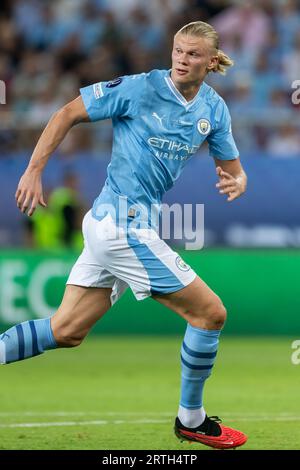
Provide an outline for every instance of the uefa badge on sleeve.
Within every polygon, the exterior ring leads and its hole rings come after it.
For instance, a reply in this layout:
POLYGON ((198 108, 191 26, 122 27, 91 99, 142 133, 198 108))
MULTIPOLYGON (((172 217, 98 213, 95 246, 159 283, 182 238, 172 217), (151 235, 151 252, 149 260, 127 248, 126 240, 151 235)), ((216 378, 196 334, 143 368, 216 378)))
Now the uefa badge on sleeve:
POLYGON ((95 84, 94 83, 93 88, 95 99, 98 99, 102 97, 103 95, 102 86, 101 82, 95 84))
POLYGON ((211 125, 209 121, 206 119, 202 118, 198 121, 197 126, 197 128, 200 133, 200 134, 204 135, 208 135, 211 130, 211 125))

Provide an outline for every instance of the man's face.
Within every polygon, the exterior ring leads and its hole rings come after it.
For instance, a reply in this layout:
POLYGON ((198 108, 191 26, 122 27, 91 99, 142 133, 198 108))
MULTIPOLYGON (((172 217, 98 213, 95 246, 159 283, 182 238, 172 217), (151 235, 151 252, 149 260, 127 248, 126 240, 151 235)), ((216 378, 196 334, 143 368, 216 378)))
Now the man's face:
POLYGON ((198 83, 204 79, 209 69, 213 68, 217 63, 216 51, 212 48, 209 40, 205 38, 181 34, 177 34, 174 38, 174 42, 172 54, 172 80, 179 84, 198 83))

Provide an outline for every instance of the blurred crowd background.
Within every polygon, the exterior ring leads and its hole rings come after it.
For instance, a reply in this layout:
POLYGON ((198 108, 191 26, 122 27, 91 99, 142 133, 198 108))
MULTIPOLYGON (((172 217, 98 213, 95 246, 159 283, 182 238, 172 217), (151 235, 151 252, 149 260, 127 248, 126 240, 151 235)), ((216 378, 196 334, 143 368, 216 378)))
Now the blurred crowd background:
MULTIPOLYGON (((227 101, 232 114, 236 139, 241 152, 258 150, 276 156, 291 158, 299 155, 299 109, 291 103, 292 83, 296 78, 300 79, 300 2, 296 0, 258 0, 254 1, 200 0, 1 0, 0 29, 0 77, 7 85, 7 106, 0 108, 1 126, 0 133, 1 159, 12 151, 32 148, 34 141, 52 113, 65 103, 78 95, 78 91, 81 86, 123 75, 170 67, 170 50, 174 33, 185 23, 198 19, 211 22, 220 34, 222 49, 235 60, 235 65, 228 73, 227 78, 212 76, 207 79, 227 101)), ((91 144, 103 150, 109 149, 111 138, 111 129, 108 123, 100 128, 75 132, 61 148, 62 154, 89 148, 91 144)))
MULTIPOLYGON (((0 161, 5 162, 1 173, 12 170, 13 176, 24 168, 39 136, 52 113, 67 102, 78 96, 80 87, 122 75, 149 71, 154 68, 169 68, 173 34, 184 24, 197 20, 207 21, 214 25, 221 38, 221 47, 236 63, 224 77, 211 73, 207 81, 225 98, 232 116, 234 136, 242 156, 258 157, 262 159, 296 159, 300 157, 300 106, 292 102, 292 83, 300 77, 300 0, 256 0, 250 1, 222 0, 0 0, 0 78, 6 85, 6 104, 0 105, 0 161)), ((82 178, 82 158, 106 165, 110 157, 112 130, 110 120, 99 123, 77 126, 69 134, 58 150, 57 157, 78 179, 82 178)), ((0 245, 25 243, 25 239, 13 233, 20 228, 19 216, 10 214, 6 228, 0 226, 0 245)), ((83 180, 79 185, 89 204, 91 197, 83 180)), ((55 183, 55 176, 49 172, 50 186, 55 183)), ((0 210, 2 223, 6 206, 1 205, 0 210)), ((7 186, 6 194, 13 200, 11 188, 7 186)), ((8 183, 3 177, 2 190, 8 183)))

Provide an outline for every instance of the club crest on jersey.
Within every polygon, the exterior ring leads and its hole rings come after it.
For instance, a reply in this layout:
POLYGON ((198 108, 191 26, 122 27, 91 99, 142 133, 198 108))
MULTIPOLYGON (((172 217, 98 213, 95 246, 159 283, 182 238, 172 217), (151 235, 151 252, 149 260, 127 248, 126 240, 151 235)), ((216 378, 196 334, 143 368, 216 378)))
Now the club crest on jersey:
POLYGON ((178 256, 175 261, 178 268, 183 271, 187 271, 190 270, 190 266, 185 263, 180 256, 178 256))
POLYGON ((211 130, 211 126, 210 122, 206 119, 203 118, 199 120, 197 124, 197 128, 200 133, 200 134, 205 135, 209 134, 210 130, 211 130))
POLYGON ((107 88, 111 88, 117 86, 122 82, 122 78, 120 77, 117 78, 113 80, 108 82, 106 85, 107 88))

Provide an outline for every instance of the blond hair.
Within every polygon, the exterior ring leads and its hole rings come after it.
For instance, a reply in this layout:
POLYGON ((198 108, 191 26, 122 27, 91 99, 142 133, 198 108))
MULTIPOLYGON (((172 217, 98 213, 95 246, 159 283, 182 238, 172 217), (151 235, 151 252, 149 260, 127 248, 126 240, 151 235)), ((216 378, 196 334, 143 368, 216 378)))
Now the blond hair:
POLYGON ((215 68, 208 70, 213 72, 218 73, 225 75, 226 73, 226 67, 234 66, 234 61, 219 48, 219 38, 217 33, 213 27, 209 24, 201 21, 196 21, 185 25, 178 31, 175 36, 178 34, 191 35, 191 36, 202 37, 207 39, 211 41, 212 47, 216 50, 216 54, 218 57, 218 62, 215 68))

